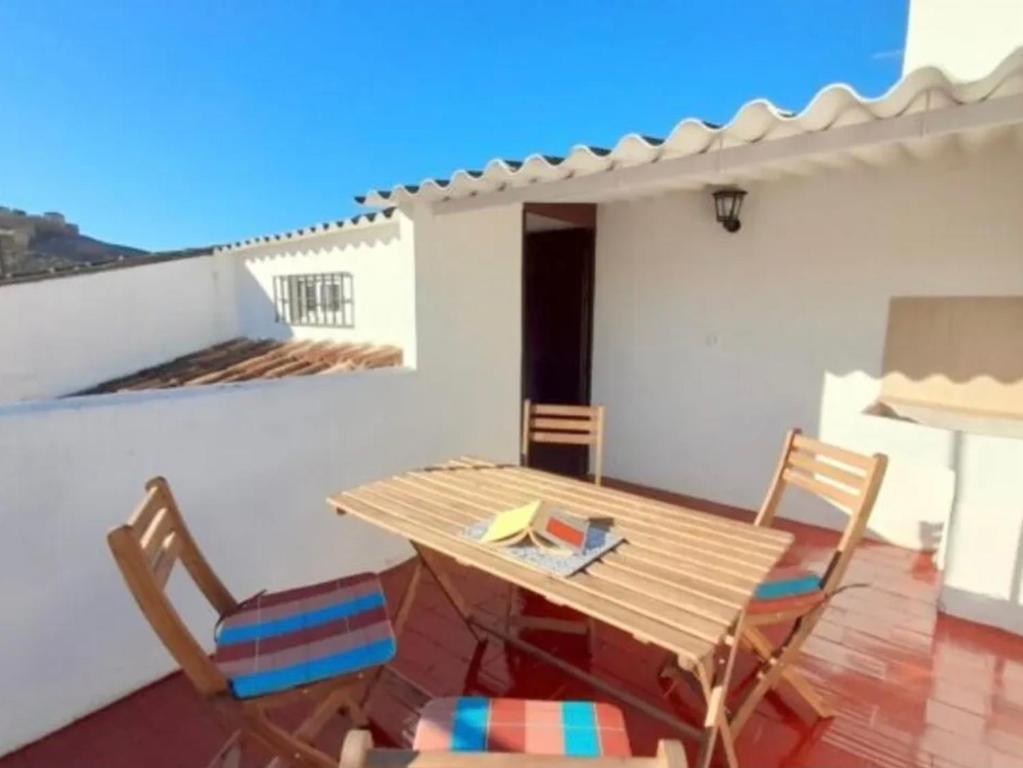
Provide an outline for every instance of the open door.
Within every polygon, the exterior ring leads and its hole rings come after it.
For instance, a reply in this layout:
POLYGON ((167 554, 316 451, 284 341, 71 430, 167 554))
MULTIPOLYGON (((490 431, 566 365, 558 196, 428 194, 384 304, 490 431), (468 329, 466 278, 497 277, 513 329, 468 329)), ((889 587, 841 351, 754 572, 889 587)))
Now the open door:
MULTIPOLYGON (((523 214, 523 342, 522 397, 537 403, 570 404, 590 404, 592 345, 596 205, 590 204, 527 204, 523 214)), ((589 452, 586 446, 536 444, 531 447, 530 465, 562 474, 583 477, 588 473, 589 452)))

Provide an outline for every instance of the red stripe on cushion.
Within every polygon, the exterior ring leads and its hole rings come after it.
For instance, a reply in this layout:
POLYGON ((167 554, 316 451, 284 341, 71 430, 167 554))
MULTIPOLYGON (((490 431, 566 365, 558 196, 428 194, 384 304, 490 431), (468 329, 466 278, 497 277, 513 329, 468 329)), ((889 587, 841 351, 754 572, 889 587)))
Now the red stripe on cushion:
POLYGON ((632 755, 622 711, 615 706, 605 703, 598 703, 594 707, 601 753, 603 756, 620 757, 628 757, 632 755))
POLYGON ((256 672, 263 672, 298 665, 359 648, 393 637, 393 631, 389 622, 381 622, 355 632, 344 632, 303 645, 294 646, 273 652, 268 652, 261 647, 258 655, 232 661, 216 660, 219 668, 227 677, 232 678, 256 672))
MULTIPOLYGON (((368 595, 382 593, 382 588, 376 579, 368 579, 355 584, 350 584, 317 593, 317 594, 283 602, 269 602, 256 598, 253 604, 240 609, 226 617, 221 624, 223 628, 260 624, 301 613, 307 613, 329 606, 349 601, 368 595)), ((276 598, 276 593, 262 597, 267 598, 276 598)))
POLYGON ((794 580, 798 580, 809 577, 816 577, 817 575, 815 571, 799 566, 778 566, 773 568, 767 577, 762 580, 766 583, 771 582, 794 580))
POLYGON ((751 600, 746 611, 751 614, 761 614, 802 610, 807 611, 824 601, 825 595, 821 590, 805 594, 783 598, 763 600, 751 600))
POLYGON ((303 586, 271 593, 264 593, 256 595, 242 602, 239 606, 239 611, 258 606, 264 607, 291 602, 368 581, 378 579, 375 575, 367 572, 316 584, 303 586))
POLYGON ((231 644, 218 649, 214 657, 218 661, 231 661, 255 655, 257 648, 262 653, 271 653, 292 647, 304 645, 340 633, 350 632, 382 622, 388 621, 386 607, 381 606, 329 622, 297 631, 242 643, 231 644))

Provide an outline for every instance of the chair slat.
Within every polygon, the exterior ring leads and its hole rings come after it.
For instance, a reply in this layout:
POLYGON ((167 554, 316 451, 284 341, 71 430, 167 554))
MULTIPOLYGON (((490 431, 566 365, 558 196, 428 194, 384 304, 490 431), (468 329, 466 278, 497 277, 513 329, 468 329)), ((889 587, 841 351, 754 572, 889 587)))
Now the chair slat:
POLYGON ((533 442, 540 443, 559 444, 590 445, 595 442, 594 436, 584 434, 565 432, 533 432, 530 436, 533 442))
POLYGON ((165 539, 157 554, 152 565, 154 579, 161 588, 165 586, 181 551, 182 540, 178 532, 173 532, 165 539))
POLYGON ((149 527, 161 506, 161 490, 157 485, 147 488, 146 494, 129 519, 128 524, 134 531, 137 537, 141 537, 142 533, 149 527))
POLYGON ((594 421, 590 419, 548 418, 533 418, 531 421, 531 428, 538 430, 552 430, 586 432, 593 432, 595 427, 594 421))
POLYGON ((602 484, 603 470, 603 437, 605 413, 604 406, 580 405, 534 404, 528 399, 523 402, 521 458, 524 466, 529 466, 530 442, 569 445, 584 445, 593 447, 593 477, 597 485, 602 484))
POLYGON ((807 437, 798 433, 793 440, 793 445, 798 449, 811 453, 826 456, 842 463, 866 470, 870 469, 874 463, 872 457, 866 456, 807 437))
POLYGON ((822 482, 811 477, 786 468, 782 476, 784 481, 832 501, 849 511, 855 510, 859 503, 858 497, 835 486, 822 482))
POLYGON ((164 506, 159 509, 150 526, 141 534, 140 541, 147 562, 152 564, 165 540, 173 530, 173 515, 169 507, 164 506))
POLYGON ((534 404, 532 406, 532 414, 540 416, 553 416, 586 417, 591 418, 595 407, 584 405, 534 404))
POLYGON ((851 472, 836 465, 811 458, 808 454, 793 451, 788 458, 788 463, 805 470, 814 475, 826 476, 854 490, 858 493, 865 479, 864 475, 851 472))

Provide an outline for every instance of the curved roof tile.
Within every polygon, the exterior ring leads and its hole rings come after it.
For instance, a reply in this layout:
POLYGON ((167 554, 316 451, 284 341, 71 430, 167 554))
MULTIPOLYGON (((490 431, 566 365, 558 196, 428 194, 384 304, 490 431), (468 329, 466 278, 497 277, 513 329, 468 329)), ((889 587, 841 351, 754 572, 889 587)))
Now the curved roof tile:
POLYGON ((979 102, 992 97, 1023 92, 1023 47, 1010 54, 987 77, 967 82, 952 81, 940 68, 926 67, 908 74, 878 98, 865 98, 847 84, 832 84, 820 90, 800 112, 785 110, 764 99, 753 99, 742 106, 728 122, 721 126, 691 117, 678 122, 665 139, 627 133, 609 150, 587 145, 576 145, 563 158, 534 154, 519 162, 497 158, 487 163, 483 171, 456 170, 448 180, 427 178, 416 184, 373 190, 355 199, 361 204, 379 206, 414 200, 430 201, 476 195, 508 187, 555 180, 709 151, 719 146, 726 147, 827 130, 836 126, 878 120, 950 105, 979 102))
POLYGON ((348 231, 376 226, 386 223, 394 217, 394 207, 382 210, 358 214, 349 218, 331 222, 326 222, 285 232, 259 236, 221 246, 214 249, 216 253, 234 251, 279 241, 287 241, 319 233, 342 231, 348 231))

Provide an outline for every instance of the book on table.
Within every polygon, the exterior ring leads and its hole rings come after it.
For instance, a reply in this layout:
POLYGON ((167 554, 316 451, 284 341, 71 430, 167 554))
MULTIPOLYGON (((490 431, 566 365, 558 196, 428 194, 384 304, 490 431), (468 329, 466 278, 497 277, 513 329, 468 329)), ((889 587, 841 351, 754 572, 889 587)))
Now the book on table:
POLYGON ((577 555, 582 554, 586 545, 591 522, 587 518, 576 515, 541 501, 533 501, 521 506, 497 514, 480 538, 481 542, 505 547, 516 545, 528 539, 537 546, 545 549, 552 554, 577 555))

